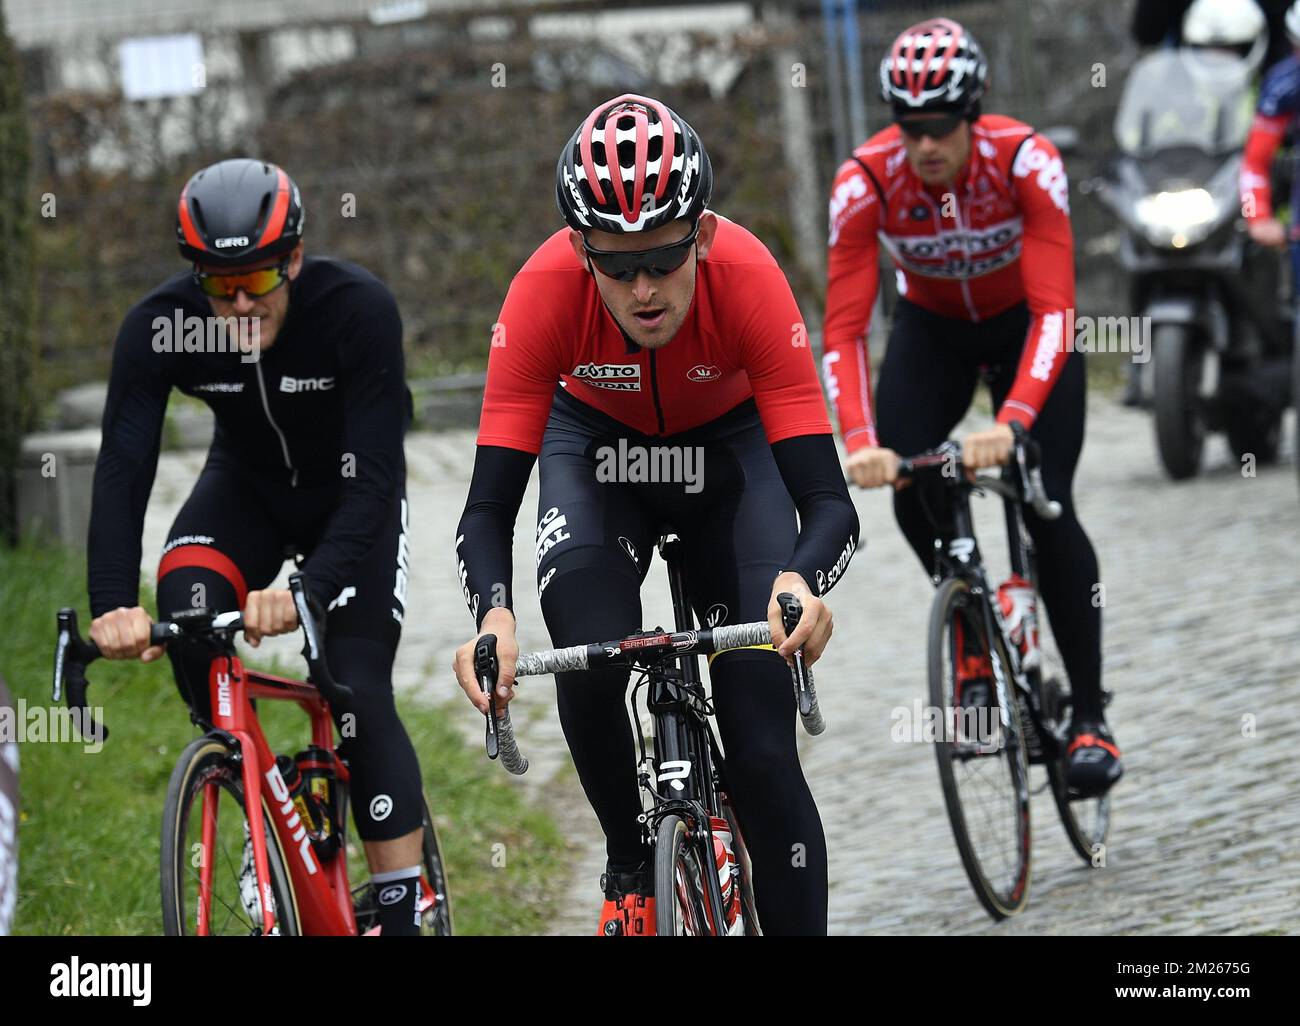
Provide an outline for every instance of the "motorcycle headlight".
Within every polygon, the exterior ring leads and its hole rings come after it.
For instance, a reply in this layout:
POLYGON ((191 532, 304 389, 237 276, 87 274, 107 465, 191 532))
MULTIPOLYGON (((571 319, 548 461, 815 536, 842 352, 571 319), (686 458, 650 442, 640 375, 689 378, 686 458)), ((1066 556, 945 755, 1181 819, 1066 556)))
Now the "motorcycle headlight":
POLYGON ((1210 192, 1202 188, 1160 192, 1140 198, 1135 205, 1135 213, 1146 229, 1153 243, 1171 244, 1177 249, 1199 240, 1206 235, 1219 216, 1219 206, 1210 192))

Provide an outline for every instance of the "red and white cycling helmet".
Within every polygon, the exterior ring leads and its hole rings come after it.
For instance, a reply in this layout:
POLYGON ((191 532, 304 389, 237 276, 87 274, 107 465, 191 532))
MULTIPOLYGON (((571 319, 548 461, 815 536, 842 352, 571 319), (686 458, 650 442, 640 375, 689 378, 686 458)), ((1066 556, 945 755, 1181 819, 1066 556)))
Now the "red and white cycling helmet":
POLYGON ((904 30, 896 39, 880 64, 882 98, 892 105, 896 116, 929 111, 958 111, 969 116, 973 113, 986 88, 988 75, 987 63, 982 49, 974 37, 955 21, 939 17, 920 22, 904 30))
POLYGON ((658 100, 629 93, 598 105, 577 129, 561 153, 557 166, 556 201, 567 223, 576 230, 597 229, 613 233, 648 232, 680 218, 694 223, 705 209, 711 194, 713 179, 710 161, 699 137, 686 121, 658 100))

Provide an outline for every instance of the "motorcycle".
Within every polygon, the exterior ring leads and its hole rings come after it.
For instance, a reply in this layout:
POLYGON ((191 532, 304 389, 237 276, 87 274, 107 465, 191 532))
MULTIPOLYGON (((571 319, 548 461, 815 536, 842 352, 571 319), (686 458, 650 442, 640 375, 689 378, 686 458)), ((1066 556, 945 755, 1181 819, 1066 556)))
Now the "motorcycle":
POLYGON ((1246 230, 1238 187, 1242 152, 1254 111, 1249 66, 1225 54, 1163 49, 1141 58, 1130 71, 1114 122, 1118 152, 1099 177, 1084 183, 1082 191, 1095 194, 1121 224, 1118 263, 1129 276, 1130 300, 1149 343, 1147 363, 1139 370, 1141 404, 1153 408, 1158 452, 1168 475, 1177 480, 1197 474, 1206 435, 1222 430, 1235 456, 1268 463, 1277 457, 1283 413, 1290 404, 1293 322, 1288 263, 1278 252, 1254 244, 1246 230))

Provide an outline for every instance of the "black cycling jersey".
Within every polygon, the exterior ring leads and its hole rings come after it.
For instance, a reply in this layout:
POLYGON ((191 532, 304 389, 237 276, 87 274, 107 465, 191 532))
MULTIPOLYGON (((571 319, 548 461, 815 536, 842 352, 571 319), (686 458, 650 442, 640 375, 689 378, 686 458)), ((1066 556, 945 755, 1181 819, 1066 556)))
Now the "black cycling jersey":
POLYGON ((218 351, 193 351, 208 335, 212 307, 187 272, 166 281, 134 306, 124 320, 116 342, 95 477, 89 536, 88 576, 92 615, 137 603, 143 520, 156 469, 165 410, 171 388, 203 399, 217 418, 211 454, 269 484, 309 490, 337 482, 329 522, 303 570, 312 592, 326 605, 337 596, 356 564, 374 544, 375 532, 404 481, 403 435, 411 419, 411 397, 405 383, 400 318, 393 295, 377 278, 354 264, 327 258, 306 258, 291 288, 287 316, 274 343, 254 362, 230 343, 218 351))

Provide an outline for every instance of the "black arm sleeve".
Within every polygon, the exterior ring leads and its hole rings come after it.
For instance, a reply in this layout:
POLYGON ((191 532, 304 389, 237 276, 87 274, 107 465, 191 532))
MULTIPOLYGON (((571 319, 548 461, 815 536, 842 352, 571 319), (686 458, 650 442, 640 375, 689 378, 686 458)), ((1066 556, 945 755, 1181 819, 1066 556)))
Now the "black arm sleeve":
POLYGON ((797 508, 800 519, 799 537, 787 568, 800 574, 815 594, 824 596, 842 576, 857 546, 860 524, 843 476, 832 434, 810 434, 789 438, 771 445, 779 472, 797 508))
POLYGON ((343 457, 340 468, 343 479, 341 497, 318 544, 302 568, 312 593, 327 607, 347 584, 356 566, 374 544, 376 525, 381 524, 405 477, 403 439, 410 416, 410 396, 405 383, 401 322, 395 299, 381 286, 367 292, 364 300, 354 304, 354 323, 341 342, 340 376, 344 394, 343 457))
POLYGON ((468 497, 457 531, 455 550, 458 575, 467 605, 479 630, 489 607, 498 606, 513 610, 512 587, 512 542, 515 522, 536 456, 530 453, 505 447, 478 445, 468 497))
POLYGON ((92 618, 121 606, 132 607, 138 604, 143 524, 158 462, 162 427, 170 390, 165 361, 178 359, 176 353, 153 352, 151 340, 154 332, 148 310, 138 306, 125 317, 115 344, 103 420, 101 444, 95 467, 88 537, 88 589, 92 618))

